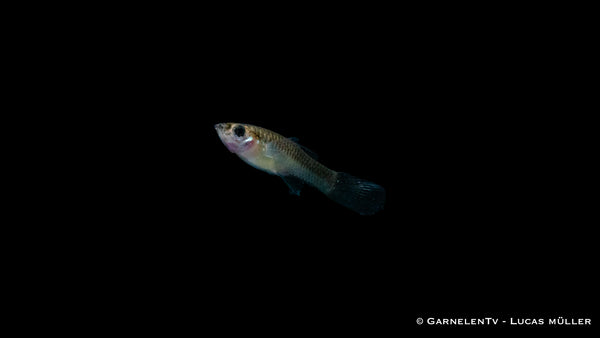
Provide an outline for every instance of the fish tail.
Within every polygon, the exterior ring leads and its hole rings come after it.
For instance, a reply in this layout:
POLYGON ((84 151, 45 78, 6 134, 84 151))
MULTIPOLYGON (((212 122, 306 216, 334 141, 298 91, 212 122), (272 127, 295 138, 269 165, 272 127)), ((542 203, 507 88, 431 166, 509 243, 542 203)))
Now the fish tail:
POLYGON ((370 215, 374 214, 383 208, 385 201, 385 189, 378 185, 369 181, 357 178, 346 173, 338 172, 336 175, 336 180, 331 190, 326 194, 329 198, 342 205, 362 215, 370 215))

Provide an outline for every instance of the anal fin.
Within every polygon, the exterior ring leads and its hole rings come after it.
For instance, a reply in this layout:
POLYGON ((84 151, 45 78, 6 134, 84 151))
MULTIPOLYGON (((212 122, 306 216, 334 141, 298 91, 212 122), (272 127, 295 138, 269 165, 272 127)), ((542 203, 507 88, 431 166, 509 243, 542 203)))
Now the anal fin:
POLYGON ((301 180, 295 177, 291 176, 280 176, 283 180, 288 186, 290 190, 290 194, 294 195, 299 196, 302 188, 303 188, 304 184, 305 183, 301 180))

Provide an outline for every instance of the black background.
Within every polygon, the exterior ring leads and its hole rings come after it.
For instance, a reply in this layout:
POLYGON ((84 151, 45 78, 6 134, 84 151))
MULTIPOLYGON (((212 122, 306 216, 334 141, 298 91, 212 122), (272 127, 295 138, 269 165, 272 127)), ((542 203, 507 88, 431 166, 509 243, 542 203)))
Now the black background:
POLYGON ((485 9, 477 16, 446 15, 445 9, 328 8, 267 9, 205 8, 146 18, 121 40, 117 61, 123 73, 106 95, 127 97, 117 110, 131 113, 108 118, 129 141, 119 145, 119 160, 105 169, 119 180, 118 195, 106 207, 125 212, 105 235, 124 258, 118 258, 122 273, 133 278, 129 288, 132 306, 146 305, 160 314, 170 314, 184 327, 201 317, 224 330, 288 332, 397 332, 417 328, 416 317, 519 317, 560 316, 591 317, 591 222, 584 216, 591 203, 579 189, 586 185, 578 174, 588 168, 577 144, 587 144, 586 120, 570 112, 585 110, 577 96, 583 93, 566 87, 571 70, 556 69, 556 40, 570 44, 560 30, 516 16, 498 18, 485 9), (315 189, 305 188, 300 197, 290 195, 281 179, 249 167, 222 145, 212 125, 221 122, 253 123, 298 140, 317 153, 322 164, 380 184, 388 191, 385 209, 372 217, 360 216, 332 202, 315 189))

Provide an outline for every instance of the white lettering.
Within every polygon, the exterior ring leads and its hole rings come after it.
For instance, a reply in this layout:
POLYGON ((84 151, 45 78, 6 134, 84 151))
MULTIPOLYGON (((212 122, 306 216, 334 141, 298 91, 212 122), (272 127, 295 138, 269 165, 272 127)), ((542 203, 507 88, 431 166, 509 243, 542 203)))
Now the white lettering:
POLYGON ((511 317, 510 320, 510 325, 544 325, 544 319, 542 318, 537 319, 533 318, 519 318, 515 319, 511 317))
MULTIPOLYGON (((550 325, 568 326, 591 325, 591 318, 566 318, 562 317, 550 318, 516 318, 510 317, 509 320, 502 320, 502 323, 509 323, 510 325, 523 326, 533 326, 537 325, 542 326, 547 324, 550 325)), ((427 324, 431 325, 450 326, 454 325, 457 326, 466 326, 489 325, 498 325, 500 319, 488 317, 482 318, 440 318, 430 317, 426 319, 427 324)))
POLYGON ((455 325, 459 326, 466 325, 472 326, 471 325, 477 326, 478 325, 497 325, 500 319, 488 317, 484 318, 440 318, 430 317, 426 319, 426 323, 430 325, 455 325))
POLYGON ((557 318, 553 318, 549 319, 549 324, 552 325, 591 325, 591 319, 589 318, 567 318, 559 317, 557 318))

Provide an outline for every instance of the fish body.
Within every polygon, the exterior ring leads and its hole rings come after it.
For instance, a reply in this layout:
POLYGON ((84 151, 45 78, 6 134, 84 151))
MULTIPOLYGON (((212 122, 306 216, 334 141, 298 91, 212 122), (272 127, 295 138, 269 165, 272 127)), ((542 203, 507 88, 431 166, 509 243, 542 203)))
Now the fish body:
POLYGON ((329 169, 317 161, 315 154, 291 139, 264 128, 247 124, 237 123, 219 123, 214 126, 221 140, 228 149, 250 165, 271 174, 280 176, 290 188, 290 193, 298 195, 304 183, 319 190, 333 200, 363 215, 373 214, 382 209, 385 201, 385 191, 381 186, 365 180, 359 179, 347 174, 329 169))

